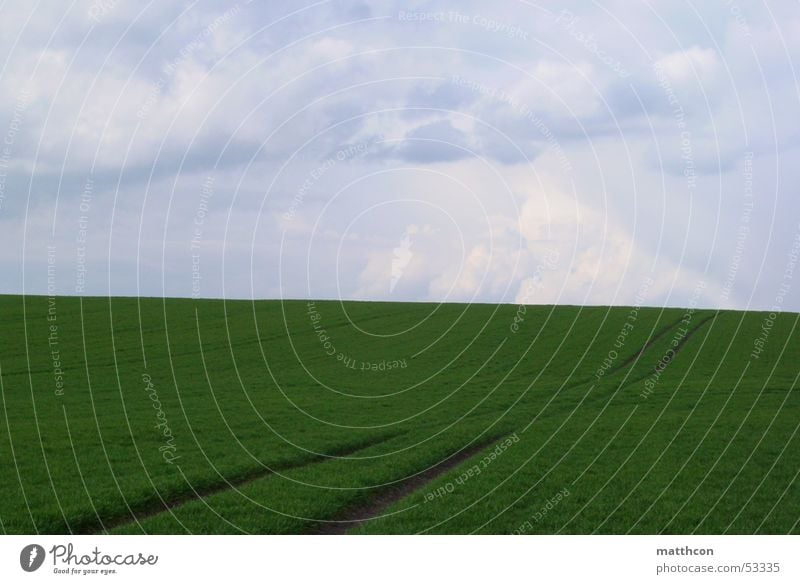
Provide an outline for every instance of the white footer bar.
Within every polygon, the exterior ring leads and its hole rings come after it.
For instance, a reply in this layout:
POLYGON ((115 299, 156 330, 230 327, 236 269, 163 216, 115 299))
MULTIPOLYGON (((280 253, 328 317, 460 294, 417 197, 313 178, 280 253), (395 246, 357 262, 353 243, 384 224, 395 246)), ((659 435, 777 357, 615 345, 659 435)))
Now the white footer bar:
POLYGON ((367 537, 343 536, 0 536, 0 582, 43 582, 52 580, 78 582, 186 582, 185 578, 198 578, 203 582, 239 583, 252 581, 289 582, 313 582, 357 584, 428 582, 482 583, 491 582, 677 582, 800 582, 800 539, 795 536, 391 536, 367 537))

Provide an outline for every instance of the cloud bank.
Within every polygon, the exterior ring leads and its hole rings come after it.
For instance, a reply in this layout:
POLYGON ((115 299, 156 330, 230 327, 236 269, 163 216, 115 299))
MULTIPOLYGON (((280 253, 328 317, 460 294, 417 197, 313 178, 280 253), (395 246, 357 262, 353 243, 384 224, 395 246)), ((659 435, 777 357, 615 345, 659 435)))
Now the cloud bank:
POLYGON ((120 0, 92 0, 72 4, 11 2, 3 6, 0 118, 0 292, 246 298, 326 298, 425 301, 634 304, 644 286, 648 305, 800 310, 800 284, 791 281, 800 246, 800 203, 797 199, 800 89, 795 63, 800 52, 800 14, 793 6, 741 1, 714 3, 569 3, 557 10, 517 0, 494 2, 198 2, 144 7, 120 0))

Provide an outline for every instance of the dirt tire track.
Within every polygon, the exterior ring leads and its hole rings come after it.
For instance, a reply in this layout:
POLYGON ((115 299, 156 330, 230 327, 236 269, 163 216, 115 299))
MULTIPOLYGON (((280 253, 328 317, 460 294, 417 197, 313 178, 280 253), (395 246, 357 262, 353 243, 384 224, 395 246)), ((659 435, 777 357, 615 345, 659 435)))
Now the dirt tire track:
POLYGON ((335 449, 326 456, 317 455, 312 459, 299 462, 273 466, 269 468, 261 467, 253 469, 233 479, 221 478, 213 484, 200 488, 191 488, 166 500, 152 499, 132 508, 133 516, 129 514, 108 518, 95 518, 80 523, 72 530, 75 535, 90 534, 104 534, 116 528, 131 524, 136 521, 146 519, 179 507, 185 504, 232 489, 242 487, 257 480, 285 471, 295 470, 329 461, 333 457, 345 457, 388 441, 402 434, 394 433, 379 439, 367 442, 354 446, 348 446, 335 449))
POLYGON ((319 522, 317 526, 310 529, 305 533, 319 535, 341 535, 371 519, 379 516, 381 512, 400 499, 407 497, 488 447, 496 443, 506 435, 494 437, 462 450, 423 472, 406 479, 400 485, 396 484, 380 490, 368 500, 354 504, 343 509, 332 519, 319 522))
MULTIPOLYGON (((676 358, 680 351, 694 334, 706 323, 716 318, 717 313, 714 313, 697 323, 677 344, 674 348, 673 357, 670 359, 670 363, 676 358)), ((649 371, 644 375, 630 381, 619 389, 629 387, 649 377, 657 371, 657 365, 650 371, 649 371)))
MULTIPOLYGON (((624 360, 605 372, 603 379, 623 370, 629 365, 637 360, 641 356, 655 343, 663 337, 682 321, 682 317, 672 323, 668 324, 663 327, 647 340, 638 350, 624 360)), ((587 378, 566 386, 561 390, 568 390, 592 383, 593 378, 587 378)))

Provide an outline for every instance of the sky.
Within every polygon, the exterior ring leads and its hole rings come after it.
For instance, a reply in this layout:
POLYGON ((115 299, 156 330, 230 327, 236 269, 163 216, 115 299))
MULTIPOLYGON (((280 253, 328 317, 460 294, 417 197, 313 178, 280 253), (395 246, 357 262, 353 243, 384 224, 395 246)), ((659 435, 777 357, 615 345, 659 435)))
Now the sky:
POLYGON ((556 2, 271 1, 146 3, 122 0, 56 1, 3 3, 0 34, 0 293, 228 298, 316 298, 441 302, 671 306, 800 311, 800 146, 800 6, 795 2, 726 1, 556 2))

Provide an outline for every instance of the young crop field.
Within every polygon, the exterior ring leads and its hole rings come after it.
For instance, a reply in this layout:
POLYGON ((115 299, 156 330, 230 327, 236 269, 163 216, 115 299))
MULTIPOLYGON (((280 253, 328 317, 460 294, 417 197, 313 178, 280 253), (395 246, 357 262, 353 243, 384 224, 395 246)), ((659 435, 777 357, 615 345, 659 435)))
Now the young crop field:
POLYGON ((531 306, 317 301, 245 301, 1 296, 0 301, 0 530, 5 533, 219 534, 258 533, 498 533, 647 534, 800 533, 800 359, 798 314, 624 307, 531 306))

